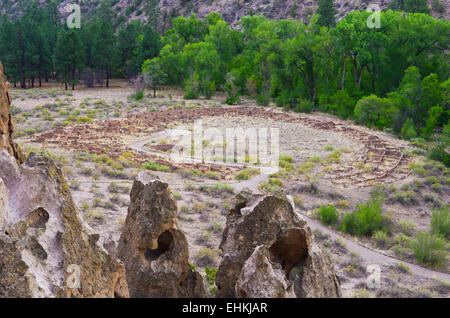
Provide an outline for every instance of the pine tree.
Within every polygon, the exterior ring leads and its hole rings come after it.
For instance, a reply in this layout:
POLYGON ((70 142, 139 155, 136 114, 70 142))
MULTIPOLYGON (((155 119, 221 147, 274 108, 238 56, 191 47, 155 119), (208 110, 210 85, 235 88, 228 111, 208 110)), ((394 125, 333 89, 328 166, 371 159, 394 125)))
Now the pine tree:
POLYGON ((390 3, 389 7, 392 9, 402 11, 414 13, 429 13, 430 11, 427 0, 395 0, 390 3))
POLYGON ((140 71, 143 64, 147 59, 151 59, 157 57, 162 47, 161 37, 160 37, 159 33, 149 26, 145 26, 144 35, 140 37, 137 53, 136 59, 136 67, 138 67, 137 71, 140 71))
POLYGON ((336 20, 335 16, 337 12, 333 0, 319 0, 317 12, 316 12, 319 16, 318 21, 317 23, 322 26, 325 26, 329 28, 337 26, 336 25, 336 20))
POLYGON ((139 72, 139 70, 142 65, 135 65, 136 60, 135 57, 136 56, 139 44, 138 39, 139 35, 144 34, 144 24, 139 20, 134 20, 125 26, 121 26, 119 30, 117 42, 118 60, 119 67, 123 69, 124 74, 128 77, 134 75, 139 72))
POLYGON ((158 5, 159 1, 157 0, 148 0, 147 4, 146 11, 148 18, 148 23, 153 29, 157 29, 161 11, 159 6, 158 5))
POLYGON ((57 42, 56 44, 54 60, 56 72, 60 75, 67 91, 68 83, 70 83, 73 91, 77 82, 76 71, 81 69, 84 65, 85 53, 83 44, 79 36, 77 29, 71 29, 69 30, 63 30, 59 33, 57 42))
POLYGON ((113 28, 106 20, 102 20, 97 23, 95 38, 93 42, 92 53, 92 57, 95 70, 105 75, 106 79, 106 87, 109 87, 109 80, 111 76, 112 72, 112 68, 116 57, 116 39, 113 28))

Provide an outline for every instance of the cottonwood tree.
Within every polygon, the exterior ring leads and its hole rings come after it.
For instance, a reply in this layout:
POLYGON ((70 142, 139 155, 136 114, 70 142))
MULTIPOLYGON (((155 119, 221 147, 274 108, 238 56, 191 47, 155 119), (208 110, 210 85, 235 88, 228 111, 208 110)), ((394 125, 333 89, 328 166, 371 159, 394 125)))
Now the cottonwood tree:
POLYGON ((164 71, 162 67, 160 58, 155 58, 150 60, 146 60, 143 65, 142 70, 146 84, 150 86, 153 90, 154 94, 154 98, 156 98, 156 91, 159 86, 167 82, 167 75, 164 71))

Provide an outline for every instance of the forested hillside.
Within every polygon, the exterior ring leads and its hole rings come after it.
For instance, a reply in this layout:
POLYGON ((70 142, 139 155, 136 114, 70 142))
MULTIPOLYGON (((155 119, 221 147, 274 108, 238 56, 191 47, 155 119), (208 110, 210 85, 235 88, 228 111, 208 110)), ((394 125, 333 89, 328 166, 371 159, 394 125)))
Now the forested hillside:
MULTIPOLYGON (((191 0, 79 0, 75 1, 65 0, 39 0, 39 4, 53 3, 58 7, 61 14, 66 15, 64 8, 71 3, 79 3, 84 17, 88 19, 96 13, 101 12, 103 7, 110 8, 117 14, 117 18, 114 22, 115 26, 137 18, 145 22, 149 22, 161 31, 171 27, 171 21, 174 17, 183 16, 187 17, 193 13, 200 18, 205 18, 210 12, 220 12, 226 22, 234 27, 238 27, 238 23, 242 16, 257 14, 266 16, 271 19, 294 19, 306 21, 315 13, 319 4, 319 0, 191 0)), ((421 12, 430 11, 434 17, 449 19, 449 9, 448 1, 443 0, 334 0, 338 21, 353 10, 365 10, 369 4, 376 4, 382 9, 391 8, 411 12, 421 12)), ((14 18, 19 17, 34 0, 5 0, 0 3, 0 12, 14 18)))
MULTIPOLYGON (((279 106, 306 113, 316 110, 354 119, 359 123, 396 132, 404 138, 430 137, 436 129, 448 123, 449 102, 448 57, 450 21, 437 19, 425 13, 405 13, 391 10, 381 13, 381 28, 369 28, 366 23, 370 13, 363 11, 352 12, 338 22, 335 15, 326 14, 330 1, 321 0, 320 14, 305 23, 297 20, 271 20, 263 16, 244 16, 239 22, 239 29, 233 29, 219 13, 210 13, 205 19, 179 17, 172 21, 172 28, 161 34, 138 19, 114 29, 117 13, 105 7, 85 21, 80 29, 69 29, 62 23, 56 6, 52 3, 43 6, 35 3, 26 9, 21 17, 13 20, 2 19, 0 26, 0 60, 4 63, 7 76, 14 85, 24 88, 40 86, 43 80, 59 80, 74 89, 80 81, 90 88, 96 83, 108 87, 110 77, 132 77, 143 72, 149 85, 155 89, 162 84, 184 87, 186 99, 202 97, 209 98, 216 92, 227 92, 227 104, 238 104, 240 96, 249 96, 263 106, 272 101, 279 106)), ((439 156, 449 158, 445 152, 441 150, 439 156)))

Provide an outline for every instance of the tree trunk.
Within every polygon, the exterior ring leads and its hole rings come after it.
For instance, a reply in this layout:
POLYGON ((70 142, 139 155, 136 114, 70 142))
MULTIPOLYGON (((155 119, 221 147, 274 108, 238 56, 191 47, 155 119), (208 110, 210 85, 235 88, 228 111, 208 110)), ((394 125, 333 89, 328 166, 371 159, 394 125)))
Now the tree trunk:
POLYGON ((372 93, 375 94, 376 88, 375 80, 376 74, 376 68, 375 64, 373 64, 372 69, 371 83, 372 85, 372 93))
POLYGON ((345 75, 346 69, 346 63, 347 57, 346 54, 344 57, 344 61, 342 73, 341 86, 341 90, 344 90, 345 75))
POLYGON ((417 129, 417 133, 418 137, 420 135, 420 131, 421 123, 420 124, 421 118, 421 81, 419 76, 418 80, 419 84, 418 82, 419 89, 418 91, 417 108, 417 126, 416 124, 417 129))

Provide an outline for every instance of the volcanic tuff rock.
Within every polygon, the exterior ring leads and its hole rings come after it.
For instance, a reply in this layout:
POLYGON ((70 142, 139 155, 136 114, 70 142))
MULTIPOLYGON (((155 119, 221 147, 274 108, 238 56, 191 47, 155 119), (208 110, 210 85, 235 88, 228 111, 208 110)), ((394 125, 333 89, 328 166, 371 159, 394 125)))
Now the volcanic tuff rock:
POLYGON ((24 157, 20 150, 19 146, 13 141, 13 134, 15 127, 13 119, 10 113, 11 98, 8 92, 8 85, 5 77, 3 73, 3 66, 0 62, 0 151, 4 149, 9 153, 15 157, 19 164, 24 161, 24 157))
POLYGON ((151 180, 149 175, 144 172, 139 174, 133 185, 130 195, 130 205, 122 234, 119 242, 118 257, 125 263, 127 279, 131 297, 147 298, 162 297, 179 298, 204 296, 204 288, 202 278, 199 273, 191 269, 188 263, 189 256, 187 239, 182 231, 177 228, 177 205, 167 184, 157 180, 151 180))
POLYGON ((218 270, 216 281, 218 287, 216 297, 337 297, 341 297, 340 282, 330 260, 314 242, 313 235, 305 220, 295 213, 292 203, 285 197, 278 197, 272 196, 248 198, 248 193, 238 194, 236 207, 230 211, 220 248, 223 252, 223 257, 218 270))
POLYGON ((25 163, 19 166, 11 155, 4 150, 0 154, 0 233, 6 233, 0 236, 0 297, 129 297, 128 290, 125 278, 124 265, 118 260, 112 257, 97 243, 99 236, 92 233, 75 208, 69 189, 60 169, 50 160, 32 153, 25 163))

